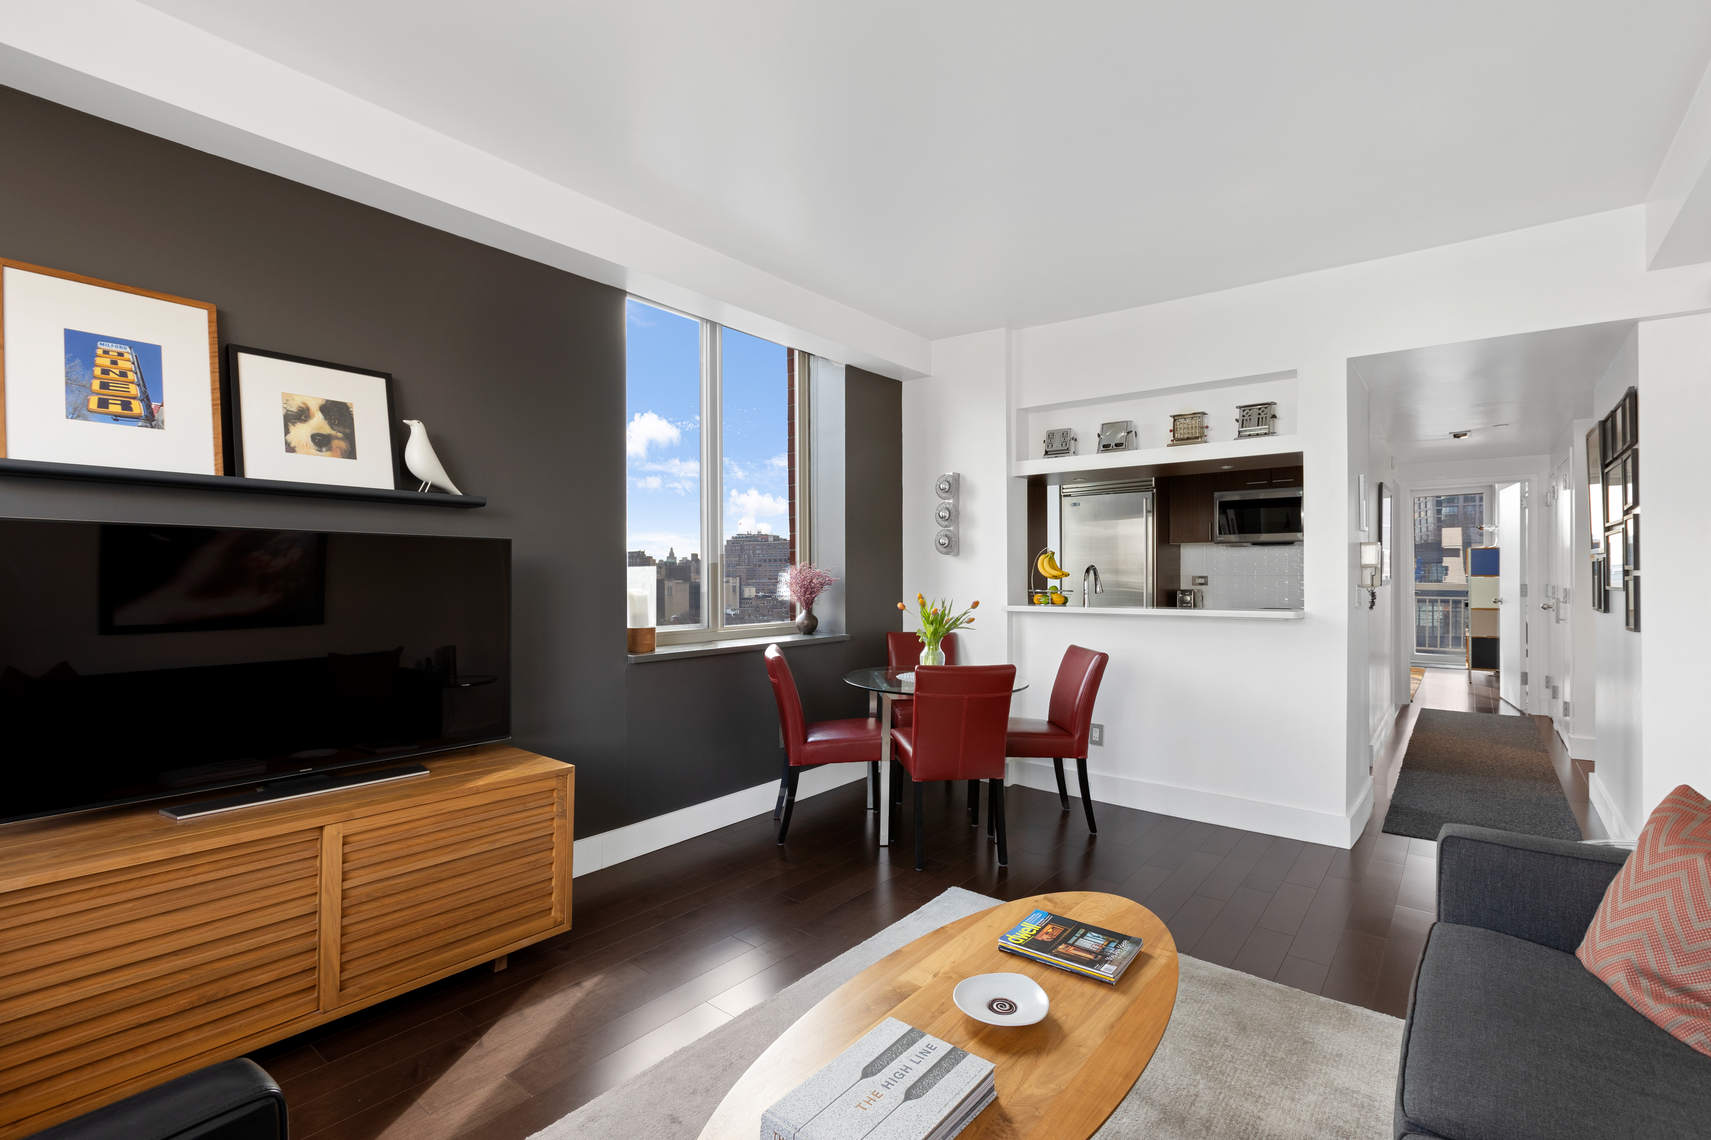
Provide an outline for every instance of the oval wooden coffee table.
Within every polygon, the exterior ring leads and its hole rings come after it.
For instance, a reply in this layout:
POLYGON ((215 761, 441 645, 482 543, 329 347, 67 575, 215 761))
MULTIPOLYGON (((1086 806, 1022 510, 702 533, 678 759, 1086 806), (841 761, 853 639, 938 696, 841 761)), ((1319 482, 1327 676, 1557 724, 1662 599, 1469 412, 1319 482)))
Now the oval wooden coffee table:
POLYGON ((1130 900, 1100 892, 1061 892, 1007 902, 943 926, 896 951, 840 986, 796 1021, 754 1061, 717 1108, 701 1134, 702 1140, 757 1140, 762 1113, 884 1018, 892 1016, 995 1063, 998 1098, 959 1135, 965 1139, 1033 1137, 1082 1140, 1099 1128, 1145 1069, 1169 1022, 1178 986, 1178 954, 1168 929, 1152 912, 1130 900), (1036 907, 1144 939, 1142 953, 1114 987, 997 950, 999 938, 1036 907), (1044 1022, 1024 1028, 999 1028, 977 1022, 954 1007, 951 994, 956 983, 976 973, 1014 971, 1034 978, 1049 994, 1052 1008, 1044 1022))

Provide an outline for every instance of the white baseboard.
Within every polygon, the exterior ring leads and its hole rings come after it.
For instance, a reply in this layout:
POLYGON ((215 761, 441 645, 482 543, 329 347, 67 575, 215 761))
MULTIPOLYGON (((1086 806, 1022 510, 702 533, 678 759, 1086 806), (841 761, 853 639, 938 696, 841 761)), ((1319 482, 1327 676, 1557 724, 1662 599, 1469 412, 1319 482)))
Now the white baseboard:
MULTIPOLYGON (((1092 771, 1089 777, 1095 801, 1348 849, 1359 835, 1371 810, 1370 783, 1365 796, 1348 814, 1319 812, 1301 807, 1243 798, 1193 788, 1092 771)), ((1009 782, 1056 794, 1057 787, 1050 760, 1011 759, 1009 782)))
POLYGON ((1595 769, 1588 777, 1589 797, 1592 806, 1609 837, 1617 839, 1633 839, 1636 833, 1628 827, 1607 788, 1595 769))
POLYGON ((1595 745, 1595 737, 1589 734, 1570 733, 1565 743, 1568 753, 1572 759, 1596 762, 1595 745))
MULTIPOLYGON (((778 781, 772 781, 573 842, 573 876, 587 874, 707 833, 773 809, 778 793, 778 781)), ((838 764, 802 770, 796 800, 802 800, 843 785, 867 778, 866 764, 838 764)))

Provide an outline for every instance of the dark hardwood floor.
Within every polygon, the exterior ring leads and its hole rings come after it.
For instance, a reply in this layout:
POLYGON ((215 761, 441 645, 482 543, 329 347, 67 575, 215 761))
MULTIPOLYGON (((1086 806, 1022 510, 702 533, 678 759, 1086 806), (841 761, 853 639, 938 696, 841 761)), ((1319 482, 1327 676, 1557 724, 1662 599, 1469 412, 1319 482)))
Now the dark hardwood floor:
MULTIPOLYGON (((983 832, 968 827, 961 789, 928 791, 928 869, 914 871, 907 808, 899 846, 879 850, 859 782, 798 804, 788 847, 774 846, 771 820, 763 815, 575 881, 572 932, 512 955, 505 972, 475 969, 262 1051, 255 1057, 285 1088, 294 1136, 304 1140, 369 1140, 373 1138, 519 1140, 767 997, 954 885, 1006 899, 1056 889, 1104 890, 1135 898, 1168 922, 1181 952, 1313 992, 1400 1016, 1435 908, 1435 850, 1430 842, 1384 834, 1379 829, 1416 711, 1428 702, 1467 709, 1486 698, 1456 673, 1427 681, 1413 705, 1401 711, 1390 747, 1376 765, 1373 821, 1352 849, 1345 850, 1106 805, 1097 807, 1101 833, 1090 839, 1077 802, 1061 812, 1055 795, 1014 786, 1008 792, 1010 867, 1000 870, 983 832)), ((1585 817, 1585 776, 1554 749, 1571 804, 1585 817)))

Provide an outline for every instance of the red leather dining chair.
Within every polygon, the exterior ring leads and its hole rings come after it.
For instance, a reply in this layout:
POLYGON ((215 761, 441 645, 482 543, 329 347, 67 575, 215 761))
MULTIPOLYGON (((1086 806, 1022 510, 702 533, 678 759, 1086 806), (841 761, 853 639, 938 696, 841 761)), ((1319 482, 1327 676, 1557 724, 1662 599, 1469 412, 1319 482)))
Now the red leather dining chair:
MULTIPOLYGON (((918 634, 907 631, 886 633, 887 668, 895 673, 917 668, 922 645, 918 634)), ((912 723, 912 701, 908 699, 893 699, 892 726, 906 728, 912 723)), ((957 634, 951 631, 941 640, 945 666, 959 665, 959 647, 957 634)), ((978 781, 969 781, 968 802, 971 826, 978 826, 978 781)), ((896 779, 894 770, 894 802, 901 802, 902 782, 896 779)))
POLYGON ((1080 793, 1090 833, 1097 834, 1088 781, 1087 760, 1091 720, 1098 692, 1109 655, 1071 644, 1066 651, 1056 676, 1046 719, 1010 718, 1007 737, 1007 756, 1021 758, 1052 758, 1062 810, 1069 808, 1063 763, 1067 757, 1077 760, 1080 793))
POLYGON ((882 738, 880 722, 877 718, 850 718, 809 723, 805 721, 801 700, 790 668, 778 645, 767 646, 764 654, 766 667, 777 705, 785 751, 785 764, 780 786, 777 843, 781 845, 786 841, 800 772, 803 768, 843 762, 867 762, 870 766, 870 782, 875 785, 882 738))
POLYGON ((1006 763, 1006 731, 1016 670, 1012 665, 948 667, 921 667, 916 670, 914 719, 910 727, 893 729, 893 750, 913 782, 916 870, 924 869, 923 781, 988 781, 991 817, 995 826, 999 866, 1007 866, 1003 789, 1006 763))

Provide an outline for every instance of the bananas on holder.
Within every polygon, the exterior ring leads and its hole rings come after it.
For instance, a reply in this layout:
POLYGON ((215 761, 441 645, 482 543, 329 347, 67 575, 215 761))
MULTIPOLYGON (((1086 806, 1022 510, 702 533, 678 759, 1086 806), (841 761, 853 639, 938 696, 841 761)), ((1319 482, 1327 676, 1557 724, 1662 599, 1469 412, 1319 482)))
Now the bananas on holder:
POLYGON ((1048 579, 1057 580, 1069 577, 1069 572, 1061 568, 1056 559, 1054 552, 1048 548, 1040 553, 1036 560, 1035 567, 1042 576, 1048 579))

